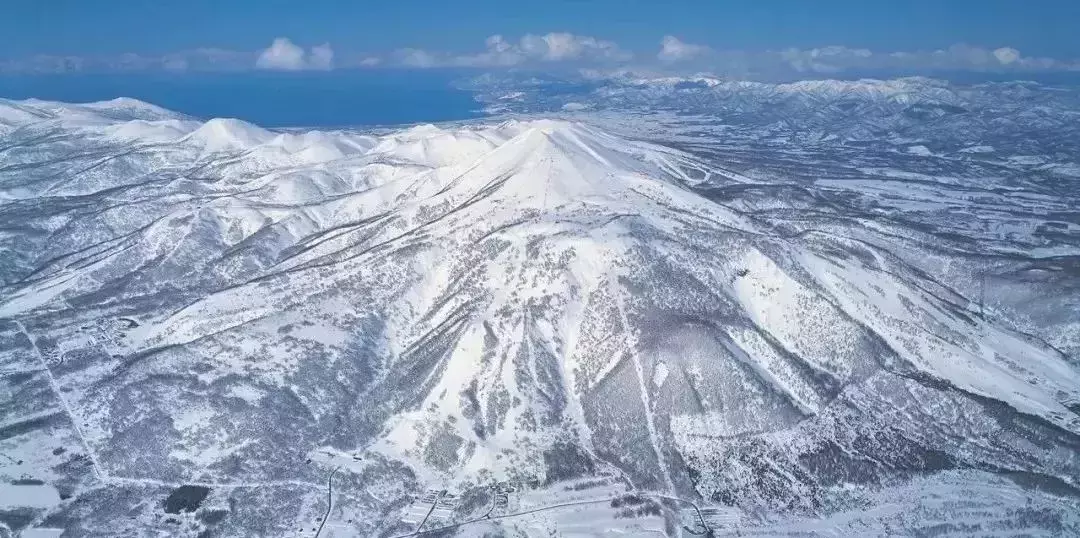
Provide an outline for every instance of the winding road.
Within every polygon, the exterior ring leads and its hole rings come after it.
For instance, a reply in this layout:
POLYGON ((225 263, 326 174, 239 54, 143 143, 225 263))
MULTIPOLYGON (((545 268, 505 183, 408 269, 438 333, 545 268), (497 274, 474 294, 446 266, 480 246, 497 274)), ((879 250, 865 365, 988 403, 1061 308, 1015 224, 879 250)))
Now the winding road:
POLYGON ((336 467, 329 475, 327 483, 327 499, 328 505, 325 513, 315 534, 315 538, 319 537, 330 515, 333 505, 333 477, 342 467, 336 467))

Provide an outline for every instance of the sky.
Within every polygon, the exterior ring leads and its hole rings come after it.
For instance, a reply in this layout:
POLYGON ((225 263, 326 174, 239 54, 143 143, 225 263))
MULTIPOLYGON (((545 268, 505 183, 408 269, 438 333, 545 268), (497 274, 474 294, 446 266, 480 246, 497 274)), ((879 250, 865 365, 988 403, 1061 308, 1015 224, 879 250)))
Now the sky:
POLYGON ((747 1, 665 0, 549 0, 541 2, 512 2, 489 0, 458 0, 451 2, 404 0, 388 1, 187 0, 180 2, 149 0, 6 0, 0 20, 0 48, 6 55, 135 53, 158 54, 203 47, 245 50, 269 43, 274 37, 287 36, 298 42, 331 42, 338 48, 375 52, 407 47, 465 51, 492 34, 514 35, 568 32, 611 40, 632 48, 652 47, 666 33, 721 49, 813 48, 833 45, 884 50, 914 50, 946 47, 958 43, 994 48, 1010 45, 1032 55, 1054 57, 1080 57, 1080 2, 1065 0, 1009 1, 996 0, 818 1, 793 0, 747 1))
POLYGON ((5 0, 0 19, 0 71, 31 72, 75 70, 155 69, 192 70, 220 68, 234 69, 320 70, 372 67, 502 67, 563 62, 628 66, 667 66, 685 62, 699 68, 755 70, 756 64, 772 62, 798 71, 829 72, 857 67, 953 68, 1043 70, 1080 70, 1079 1, 1071 0, 1004 1, 1000 0, 815 1, 795 0, 718 1, 696 0, 548 0, 540 2, 509 2, 502 0, 285 1, 281 0, 186 0, 182 2, 151 0, 5 0))

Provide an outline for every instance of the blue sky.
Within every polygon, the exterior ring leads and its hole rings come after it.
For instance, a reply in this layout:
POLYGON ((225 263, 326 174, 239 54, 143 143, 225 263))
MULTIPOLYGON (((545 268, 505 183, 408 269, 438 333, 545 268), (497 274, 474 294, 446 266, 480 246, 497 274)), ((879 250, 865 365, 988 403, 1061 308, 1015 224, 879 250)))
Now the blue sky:
POLYGON ((836 45, 886 50, 941 48, 957 43, 994 47, 1011 46, 1036 56, 1080 57, 1080 39, 1076 36, 1080 17, 1080 2, 1066 0, 1010 1, 993 0, 823 1, 791 0, 724 1, 688 0, 551 0, 540 2, 513 2, 489 0, 424 1, 402 0, 383 2, 362 1, 201 0, 169 1, 147 0, 7 0, 0 22, 0 48, 6 55, 53 54, 160 53, 199 47, 251 49, 284 34, 299 42, 330 42, 339 48, 378 51, 407 47, 465 50, 491 34, 512 35, 560 31, 599 36, 635 48, 652 46, 662 35, 671 34, 718 48, 758 49, 836 45))
MULTIPOLYGON (((493 64, 506 65, 552 57, 539 52, 522 38, 564 33, 614 46, 627 54, 603 55, 603 59, 625 63, 655 61, 662 37, 670 35, 693 47, 679 59, 704 58, 702 52, 737 51, 752 53, 790 49, 810 51, 834 44, 853 51, 869 50, 884 60, 883 53, 927 53, 960 44, 970 47, 951 54, 950 59, 910 56, 904 62, 971 63, 985 67, 1051 66, 1060 64, 1013 61, 1016 57, 1071 62, 1080 57, 1080 39, 1075 36, 1080 14, 1080 0, 1003 1, 999 0, 890 0, 834 1, 784 0, 728 1, 558 0, 519 2, 489 0, 421 1, 412 0, 372 1, 194 0, 6 0, 0 18, 0 57, 17 67, 21 59, 39 55, 115 60, 122 53, 148 58, 210 48, 236 52, 236 65, 254 65, 255 55, 281 37, 302 48, 300 60, 290 48, 280 49, 286 63, 263 63, 270 66, 297 65, 308 67, 356 65, 368 58, 366 65, 401 63, 413 66, 493 64), (455 58, 495 51, 483 40, 499 34, 521 61, 503 55, 461 60, 455 58), (998 62, 988 54, 1003 47, 1011 51, 1001 57, 1009 60, 998 62)), ((875 63, 859 52, 832 55, 835 66, 846 66, 839 57, 846 54, 862 66, 875 63)), ((559 56, 578 61, 590 58, 589 53, 559 56)), ((586 52, 596 48, 582 40, 586 52)), ((201 65, 196 60, 181 65, 201 65)))

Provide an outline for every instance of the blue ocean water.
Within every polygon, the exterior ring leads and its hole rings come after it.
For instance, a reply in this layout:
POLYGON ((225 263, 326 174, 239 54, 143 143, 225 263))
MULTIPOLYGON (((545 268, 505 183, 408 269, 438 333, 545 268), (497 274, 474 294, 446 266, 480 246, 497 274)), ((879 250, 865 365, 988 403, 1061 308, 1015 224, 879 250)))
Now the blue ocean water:
POLYGON ((357 70, 322 73, 177 73, 75 74, 0 76, 0 97, 16 99, 34 98, 70 102, 90 102, 122 97, 130 97, 200 118, 225 117, 242 119, 266 127, 325 127, 389 125, 471 119, 482 115, 472 93, 454 87, 453 83, 462 74, 442 71, 394 70, 362 71, 357 70))

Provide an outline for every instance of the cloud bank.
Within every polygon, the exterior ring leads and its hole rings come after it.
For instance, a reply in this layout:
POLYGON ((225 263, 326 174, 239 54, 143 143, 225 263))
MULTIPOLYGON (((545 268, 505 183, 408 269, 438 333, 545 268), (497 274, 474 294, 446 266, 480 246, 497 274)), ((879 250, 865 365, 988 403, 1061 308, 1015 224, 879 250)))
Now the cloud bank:
POLYGON ((401 49, 391 55, 391 60, 408 67, 419 68, 483 68, 512 67, 530 64, 547 65, 558 63, 571 63, 588 64, 628 62, 634 56, 613 42, 589 36, 582 36, 564 32, 553 32, 542 35, 527 34, 512 43, 500 34, 489 36, 484 42, 484 49, 478 52, 459 54, 412 48, 401 49))
POLYGON ((714 49, 703 44, 689 43, 673 35, 662 36, 658 50, 633 52, 610 40, 565 32, 551 32, 510 38, 500 34, 492 35, 473 51, 456 52, 408 48, 378 54, 358 52, 337 53, 328 43, 306 49, 285 37, 276 38, 265 50, 239 51, 211 48, 202 48, 158 56, 127 54, 103 57, 42 55, 0 61, 0 73, 44 73, 159 70, 178 71, 240 71, 254 69, 285 71, 325 71, 333 69, 367 69, 383 67, 419 69, 448 68, 498 69, 527 68, 544 69, 556 67, 599 69, 634 69, 673 73, 709 72, 717 75, 748 78, 759 77, 826 75, 871 71, 902 74, 930 74, 946 71, 1004 73, 1080 72, 1080 61, 1025 56, 1020 50, 1009 46, 990 48, 961 44, 938 50, 908 51, 880 51, 842 46, 755 51, 714 49))
POLYGON ((841 46, 836 46, 804 50, 788 49, 780 52, 780 57, 793 69, 798 72, 835 73, 855 69, 904 70, 927 70, 1024 71, 1080 70, 1080 64, 1045 58, 1024 57, 1017 49, 1010 47, 988 49, 960 44, 944 49, 931 51, 876 53, 866 49, 854 49, 841 46))

